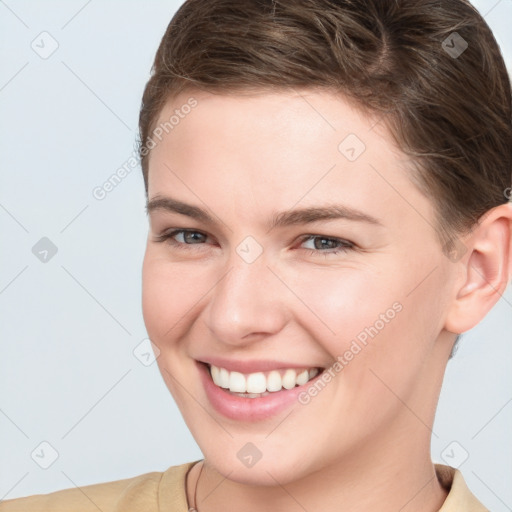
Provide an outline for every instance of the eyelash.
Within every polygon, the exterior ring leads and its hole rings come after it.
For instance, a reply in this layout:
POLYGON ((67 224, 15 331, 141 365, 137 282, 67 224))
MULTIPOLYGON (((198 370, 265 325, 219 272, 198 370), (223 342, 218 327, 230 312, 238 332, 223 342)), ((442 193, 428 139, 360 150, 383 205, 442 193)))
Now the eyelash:
MULTIPOLYGON (((326 255, 330 254, 335 255, 341 253, 345 253, 351 250, 356 250, 356 246, 352 242, 342 239, 320 235, 307 234, 303 236, 300 241, 301 244, 312 239, 316 239, 327 240, 331 242, 335 242, 341 244, 338 248, 327 251, 318 249, 303 249, 310 255, 316 256, 320 253, 326 255)), ((208 238, 208 235, 196 230, 178 229, 155 236, 155 241, 160 243, 165 242, 179 249, 189 250, 183 246, 204 245, 202 244, 189 244, 182 242, 178 242, 172 238, 178 234, 187 233, 197 233, 208 238)))

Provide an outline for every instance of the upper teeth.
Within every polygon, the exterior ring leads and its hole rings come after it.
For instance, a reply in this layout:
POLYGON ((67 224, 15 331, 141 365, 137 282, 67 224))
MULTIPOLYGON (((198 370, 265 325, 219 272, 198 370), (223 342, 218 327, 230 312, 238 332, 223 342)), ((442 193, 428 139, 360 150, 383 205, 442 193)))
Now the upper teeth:
POLYGON ((263 393, 267 391, 272 392, 279 391, 283 388, 290 389, 298 385, 303 385, 319 373, 317 368, 294 370, 296 369, 277 370, 273 370, 269 372, 259 372, 248 374, 244 374, 211 365, 210 370, 213 381, 217 386, 228 389, 232 392, 241 393, 263 393))

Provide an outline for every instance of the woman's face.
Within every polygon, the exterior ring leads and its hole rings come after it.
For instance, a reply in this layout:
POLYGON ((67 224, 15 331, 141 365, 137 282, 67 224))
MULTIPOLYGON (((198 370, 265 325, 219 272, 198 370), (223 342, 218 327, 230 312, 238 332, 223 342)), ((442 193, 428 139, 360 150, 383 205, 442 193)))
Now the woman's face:
MULTIPOLYGON (((434 229, 433 204, 409 181, 406 156, 394 148, 383 124, 364 116, 339 97, 325 92, 289 92, 248 97, 184 93, 169 102, 161 113, 150 157, 148 190, 150 227, 143 269, 143 313, 149 337, 161 352, 157 360, 163 377, 207 461, 232 480, 251 483, 286 483, 338 462, 352 468, 392 456, 428 456, 433 415, 445 365, 454 336, 444 329, 447 308, 453 297, 455 263, 443 254, 434 229), (287 369, 298 369, 297 375, 312 367, 326 370, 308 383, 255 398, 235 396, 213 383, 205 362, 250 376, 251 389, 284 382, 267 378, 272 370, 284 378, 287 369), (166 233, 172 237, 158 241, 166 233)), ((219 371, 232 387, 240 385, 240 375, 219 371)), ((286 386, 294 386, 293 372, 287 371, 286 386)))

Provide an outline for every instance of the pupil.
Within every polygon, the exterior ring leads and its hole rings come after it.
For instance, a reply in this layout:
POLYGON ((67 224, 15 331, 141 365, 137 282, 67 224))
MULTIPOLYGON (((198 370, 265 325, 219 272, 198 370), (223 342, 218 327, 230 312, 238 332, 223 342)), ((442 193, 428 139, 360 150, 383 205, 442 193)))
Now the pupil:
POLYGON ((332 248, 332 244, 333 242, 334 241, 323 238, 319 239, 317 239, 317 241, 321 241, 316 247, 317 249, 326 248, 332 248), (328 246, 331 245, 331 247, 328 246))
POLYGON ((193 238, 198 236, 201 237, 202 235, 203 234, 192 232, 186 232, 185 234, 185 238, 186 242, 187 242, 202 241, 200 240, 201 239, 193 238), (190 238, 187 238, 188 237, 190 238))

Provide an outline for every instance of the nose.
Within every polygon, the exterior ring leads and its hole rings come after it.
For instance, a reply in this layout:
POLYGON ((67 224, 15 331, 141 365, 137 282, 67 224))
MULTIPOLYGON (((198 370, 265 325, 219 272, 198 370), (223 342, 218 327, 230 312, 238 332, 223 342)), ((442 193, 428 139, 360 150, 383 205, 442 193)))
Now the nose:
POLYGON ((236 346, 241 346, 266 337, 279 332, 287 322, 288 316, 284 300, 284 287, 268 267, 263 253, 255 262, 247 263, 235 251, 228 264, 228 271, 224 278, 214 287, 205 317, 205 323, 216 339, 225 344, 236 346))

